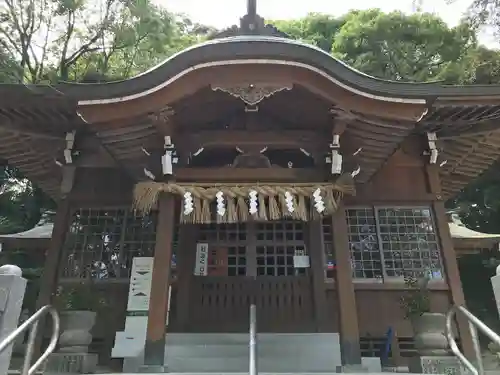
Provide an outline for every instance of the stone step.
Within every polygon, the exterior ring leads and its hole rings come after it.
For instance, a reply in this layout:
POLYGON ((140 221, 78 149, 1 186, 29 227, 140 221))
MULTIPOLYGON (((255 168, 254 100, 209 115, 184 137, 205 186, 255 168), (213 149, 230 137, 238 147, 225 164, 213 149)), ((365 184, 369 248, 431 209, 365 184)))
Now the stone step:
MULTIPOLYGON (((259 375, 333 375, 339 373, 333 372, 289 372, 285 373, 265 372, 260 372, 259 370, 259 375)), ((169 375, 206 375, 208 372, 168 372, 169 375)), ((361 373, 348 373, 351 375, 384 375, 393 374, 394 372, 365 372, 361 373)), ((143 375, 146 373, 105 373, 99 372, 95 375, 143 375)), ((244 372, 219 372, 218 375, 248 375, 248 371, 244 372)), ((19 375, 20 371, 15 373, 12 373, 12 375, 19 375)), ((427 374, 411 374, 414 375, 429 375, 427 374)), ((432 374, 435 375, 446 375, 437 373, 439 374, 432 374)), ((52 374, 45 374, 48 375, 54 375, 52 374)), ((493 375, 493 373, 489 374, 493 375)))
MULTIPOLYGON (((188 358, 195 357, 203 358, 207 357, 218 356, 230 357, 243 356, 248 357, 249 353, 249 349, 248 342, 244 344, 209 344, 205 345, 201 344, 191 345, 170 345, 166 347, 166 357, 184 357, 188 358)), ((277 345, 270 343, 264 343, 258 342, 257 353, 259 357, 278 357, 281 359, 285 356, 304 356, 304 344, 298 343, 290 343, 277 345)), ((330 348, 334 350, 336 346, 326 346, 324 343, 308 343, 307 353, 311 355, 325 355, 325 352, 330 348)))
MULTIPOLYGON (((257 356, 260 372, 327 372, 341 365, 339 335, 334 333, 326 334, 315 333, 309 334, 265 334, 258 334, 257 343, 257 356)), ((167 341, 165 353, 167 367, 173 372, 209 372, 213 373, 240 372, 247 370, 249 361, 248 334, 171 334, 167 341)), ((126 367, 130 370, 134 369, 126 367)))
POLYGON ((168 345, 166 348, 166 359, 173 358, 190 358, 195 357, 200 358, 204 358, 224 355, 224 357, 244 357, 248 359, 249 351, 248 343, 245 344, 239 343, 234 345, 228 344, 215 344, 205 345, 201 344, 189 345, 168 345))
MULTIPOLYGON (((211 334, 213 333, 201 334, 182 334, 170 333, 166 341, 167 348, 170 345, 194 345, 201 344, 205 345, 214 344, 248 345, 249 337, 247 333, 241 334, 223 333, 211 334)), ((310 343, 324 344, 333 343, 338 345, 339 337, 339 333, 314 333, 294 334, 258 333, 258 339, 259 345, 264 345, 267 343, 274 345, 284 343, 288 344, 309 342, 310 343)))

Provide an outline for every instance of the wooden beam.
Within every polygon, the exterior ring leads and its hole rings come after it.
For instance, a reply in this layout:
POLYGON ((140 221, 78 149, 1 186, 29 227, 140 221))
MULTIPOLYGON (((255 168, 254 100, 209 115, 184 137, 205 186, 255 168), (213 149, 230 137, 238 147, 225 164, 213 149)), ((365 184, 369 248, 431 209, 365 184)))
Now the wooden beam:
POLYGON ((50 131, 37 130, 29 129, 22 128, 18 126, 10 126, 10 124, 0 123, 0 130, 7 131, 19 135, 28 136, 35 139, 52 140, 57 140, 64 141, 65 137, 65 134, 60 134, 50 131))
POLYGON ((308 236, 309 250, 312 275, 312 280, 316 325, 319 332, 325 332, 330 325, 328 321, 326 292, 325 287, 325 252, 323 238, 322 221, 321 219, 309 221, 308 236))
POLYGON ((173 249, 174 226, 175 222, 175 197, 170 194, 163 194, 159 200, 159 217, 157 226, 151 290, 148 317, 147 332, 144 355, 144 365, 149 368, 153 367, 159 370, 163 370, 165 365, 164 360, 165 355, 166 323, 169 301, 168 299, 171 275, 171 264, 173 249))
POLYGON ((220 182, 277 182, 322 182, 327 180, 323 170, 315 169, 283 168, 235 168, 227 167, 225 168, 180 168, 175 171, 176 180, 186 182, 195 181, 220 182))
MULTIPOLYGON (((436 223, 437 232, 440 242, 442 258, 447 283, 450 289, 451 296, 451 304, 465 306, 465 299, 462 287, 456 256, 449 228, 444 202, 442 201, 434 201, 432 205, 436 223)), ((471 360, 475 358, 473 342, 467 319, 460 315, 457 317, 458 329, 463 350, 465 355, 471 360)), ((441 186, 439 174, 439 167, 435 165, 427 165, 426 170, 429 191, 439 196, 441 195, 441 186)))
POLYGON ((188 148, 191 153, 202 147, 208 148, 211 147, 233 147, 238 146, 243 148, 246 146, 258 146, 262 145, 272 148, 303 148, 307 150, 318 149, 323 143, 323 148, 326 148, 328 141, 320 134, 316 131, 283 131, 285 132, 273 131, 223 130, 219 131, 204 131, 179 134, 180 147, 184 148, 188 148))
POLYGON ((177 267, 178 271, 177 304, 177 320, 178 325, 177 329, 184 331, 188 330, 189 319, 190 315, 191 283, 194 277, 193 271, 196 255, 196 243, 198 238, 198 234, 200 226, 195 224, 181 224, 179 230, 179 243, 178 248, 183 250, 178 252, 177 258, 178 262, 177 267))
MULTIPOLYGON (((40 289, 36 303, 37 310, 51 303, 57 287, 58 272, 67 232, 70 225, 71 217, 71 213, 69 200, 64 199, 59 202, 54 222, 54 226, 48 250, 42 275, 40 279, 40 289)), ((43 337, 45 319, 39 326, 39 333, 35 342, 35 352, 39 353, 41 348, 43 337)))
POLYGON ((174 126, 172 121, 172 117, 174 114, 174 110, 169 107, 164 107, 162 110, 152 113, 149 117, 154 125, 162 136, 173 136, 174 126))
POLYGON ((486 121, 473 124, 465 124, 462 126, 468 126, 468 130, 460 130, 461 126, 458 124, 451 124, 445 127, 441 130, 437 132, 438 140, 452 140, 461 138, 466 137, 479 136, 483 136, 488 134, 494 131, 500 130, 500 122, 497 120, 490 121, 486 121))
POLYGON ((332 225, 333 241, 337 265, 337 273, 336 277, 340 323, 340 333, 342 360, 343 365, 350 365, 361 366, 361 354, 359 338, 359 330, 355 291, 351 271, 352 270, 349 249, 348 227, 345 208, 342 203, 332 217, 332 225))

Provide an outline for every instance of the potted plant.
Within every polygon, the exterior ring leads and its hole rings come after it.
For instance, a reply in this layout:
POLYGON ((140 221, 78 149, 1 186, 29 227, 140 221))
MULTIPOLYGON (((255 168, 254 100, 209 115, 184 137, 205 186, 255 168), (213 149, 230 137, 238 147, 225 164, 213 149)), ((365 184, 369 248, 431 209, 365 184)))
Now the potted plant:
POLYGON ((404 279, 406 289, 403 295, 400 299, 400 304, 406 319, 410 320, 413 330, 415 347, 419 355, 424 356, 440 356, 449 354, 448 344, 445 333, 446 318, 444 314, 431 312, 430 303, 430 291, 428 287, 430 277, 424 277, 418 278, 409 276, 404 279))
POLYGON ((60 315, 61 319, 61 334, 59 340, 59 352, 84 353, 88 351, 88 347, 92 341, 92 336, 90 332, 94 325, 96 320, 96 310, 102 303, 95 291, 92 291, 91 285, 87 283, 83 283, 77 286, 59 287, 56 295, 57 305, 61 311, 60 315))

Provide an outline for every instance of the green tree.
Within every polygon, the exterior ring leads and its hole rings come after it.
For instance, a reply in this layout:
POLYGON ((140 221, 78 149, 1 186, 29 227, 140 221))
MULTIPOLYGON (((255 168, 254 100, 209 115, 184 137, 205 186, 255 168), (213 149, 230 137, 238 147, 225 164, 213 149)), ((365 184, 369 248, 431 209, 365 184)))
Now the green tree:
POLYGON ((55 206, 54 202, 43 193, 40 188, 36 187, 21 175, 17 170, 4 165, 0 171, 0 234, 10 233, 23 231, 33 227, 39 222, 44 211, 49 210, 53 210, 55 206))
MULTIPOLYGON (((109 80, 123 79, 142 73, 167 57, 205 38, 212 30, 208 27, 191 22, 187 17, 173 14, 147 0, 0 0, 0 83, 17 82, 34 83, 64 81, 109 80)), ((0 233, 21 231, 34 227, 45 209, 53 208, 53 202, 35 185, 28 181, 15 169, 2 165, 0 169, 0 233)))
POLYGON ((90 73, 97 72, 102 75, 119 79, 143 72, 165 58, 203 37, 203 30, 209 30, 198 25, 193 25, 187 18, 177 16, 155 5, 149 0, 0 0, 0 45, 6 53, 16 59, 21 69, 23 81, 34 83, 50 80, 80 81, 90 73))
POLYGON ((322 49, 326 52, 331 52, 333 40, 340 29, 346 21, 344 17, 336 18, 329 15, 317 13, 309 13, 306 17, 295 20, 282 20, 268 21, 280 30, 288 34, 291 38, 305 42, 316 46, 322 49))
POLYGON ((347 21, 335 36, 332 49, 332 54, 352 67, 372 76, 393 80, 420 82, 445 79, 456 81, 461 75, 463 71, 463 59, 476 44, 475 33, 465 23, 451 29, 439 18, 433 15, 425 13, 418 13, 411 15, 406 15, 400 12, 384 13, 377 9, 372 9, 365 11, 353 12, 347 17, 347 21))

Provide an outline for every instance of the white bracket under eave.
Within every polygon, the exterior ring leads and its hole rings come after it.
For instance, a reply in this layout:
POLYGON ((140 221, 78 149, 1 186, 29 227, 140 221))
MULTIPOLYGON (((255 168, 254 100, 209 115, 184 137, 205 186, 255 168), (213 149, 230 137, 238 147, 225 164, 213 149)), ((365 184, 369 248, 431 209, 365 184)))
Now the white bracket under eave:
POLYGON ((173 164, 178 164, 178 158, 176 155, 175 147, 171 140, 171 136, 164 136, 164 148, 165 152, 162 156, 161 161, 162 167, 162 171, 163 175, 173 175, 173 164))
POLYGON ((355 170, 351 172, 351 177, 354 178, 360 173, 361 169, 362 168, 358 165, 356 169, 355 170))
POLYGON ((73 163, 72 156, 73 149, 75 141, 75 135, 76 133, 77 132, 74 131, 66 133, 65 142, 66 140, 66 147, 64 150, 64 155, 65 163, 67 164, 71 164, 73 163))
POLYGON ((438 159, 439 152, 436 145, 437 140, 437 136, 435 132, 427 132, 428 148, 429 146, 428 155, 430 156, 429 163, 432 164, 436 164, 438 159))
POLYGON ((334 174, 341 174, 342 172, 342 155, 339 153, 340 149, 340 135, 334 134, 336 135, 333 135, 332 143, 330 145, 331 155, 331 159, 327 157, 327 162, 331 162, 331 173, 334 174))

